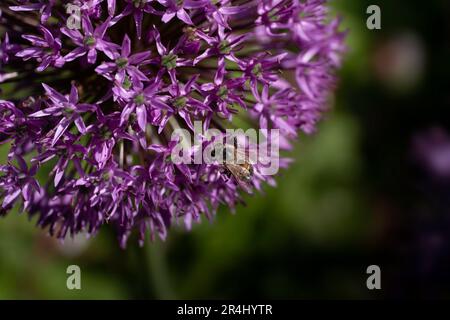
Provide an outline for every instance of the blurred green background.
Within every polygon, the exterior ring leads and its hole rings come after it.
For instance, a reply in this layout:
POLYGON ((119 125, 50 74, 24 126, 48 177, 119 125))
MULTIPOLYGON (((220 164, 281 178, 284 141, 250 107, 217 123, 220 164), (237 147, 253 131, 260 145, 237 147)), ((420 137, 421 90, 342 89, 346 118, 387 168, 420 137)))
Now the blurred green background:
MULTIPOLYGON (((0 299, 53 299, 212 298, 332 298, 353 299, 397 297, 448 297, 450 293, 449 243, 450 227, 446 206, 435 206, 435 199, 426 197, 423 190, 430 187, 410 159, 412 136, 432 126, 449 127, 450 21, 450 1, 427 1, 393 0, 378 1, 347 0, 333 2, 333 12, 342 16, 344 28, 349 28, 348 43, 349 51, 342 69, 333 111, 327 114, 316 135, 300 139, 292 156, 297 162, 277 178, 277 188, 265 187, 265 194, 248 197, 246 206, 240 206, 235 215, 223 209, 211 224, 206 220, 190 233, 174 228, 165 242, 148 243, 141 249, 131 240, 127 250, 121 250, 112 230, 105 228, 93 239, 78 238, 63 245, 48 237, 23 215, 12 214, 0 220, 0 299), (382 30, 367 30, 366 25, 366 8, 371 4, 379 4, 382 10, 382 30), (372 264, 380 265, 382 273, 382 290, 369 291, 366 286, 366 268, 372 264), (66 287, 66 267, 73 264, 80 266, 82 273, 82 290, 69 291, 66 287)), ((2 158, 7 155, 0 149, 2 158)))

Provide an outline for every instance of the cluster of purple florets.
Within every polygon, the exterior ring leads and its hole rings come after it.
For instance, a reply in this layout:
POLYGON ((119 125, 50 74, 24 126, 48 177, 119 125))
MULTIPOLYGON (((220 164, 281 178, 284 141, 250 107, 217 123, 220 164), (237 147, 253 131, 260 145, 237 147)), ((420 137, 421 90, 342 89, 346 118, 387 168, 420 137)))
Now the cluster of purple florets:
MULTIPOLYGON (((211 218, 221 203, 231 208, 241 201, 239 183, 226 176, 219 166, 203 164, 176 164, 169 160, 174 144, 170 137, 175 128, 194 130, 194 121, 202 121, 205 130, 231 128, 245 122, 257 129, 280 129, 281 147, 286 149, 299 132, 311 133, 323 112, 343 50, 344 34, 339 31, 339 20, 328 20, 325 0, 79 0, 67 1, 45 0, 7 0, 0 3, 0 144, 9 149, 6 162, 0 164, 0 214, 6 214, 15 206, 37 218, 37 224, 60 239, 81 232, 92 234, 108 223, 116 228, 123 247, 134 229, 142 243, 147 232, 164 238, 171 224, 182 221, 188 228, 203 216, 211 218)), ((256 170, 250 184, 258 190, 264 181, 271 180, 256 170)))

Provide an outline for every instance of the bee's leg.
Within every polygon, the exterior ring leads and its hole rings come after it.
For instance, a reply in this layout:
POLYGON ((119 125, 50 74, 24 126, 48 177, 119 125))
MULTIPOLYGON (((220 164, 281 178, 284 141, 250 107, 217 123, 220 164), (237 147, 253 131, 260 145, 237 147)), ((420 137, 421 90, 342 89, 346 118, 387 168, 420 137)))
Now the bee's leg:
POLYGON ((232 175, 229 170, 223 169, 221 173, 222 173, 222 176, 225 182, 227 182, 231 179, 232 175))

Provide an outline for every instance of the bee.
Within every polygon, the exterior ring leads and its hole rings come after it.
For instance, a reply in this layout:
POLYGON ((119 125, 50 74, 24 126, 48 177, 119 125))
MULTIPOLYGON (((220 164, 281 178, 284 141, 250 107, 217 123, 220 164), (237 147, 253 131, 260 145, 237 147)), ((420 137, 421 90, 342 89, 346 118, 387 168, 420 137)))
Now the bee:
POLYGON ((233 177, 241 188, 248 193, 252 193, 253 186, 251 182, 253 177, 254 171, 253 165, 249 162, 248 156, 237 148, 236 142, 234 146, 229 144, 225 145, 224 150, 224 167, 226 171, 229 178, 233 177), (226 156, 231 153, 234 155, 232 161, 228 160, 230 158, 226 156), (243 163, 238 163, 237 164, 238 160, 243 161, 244 159, 243 163))

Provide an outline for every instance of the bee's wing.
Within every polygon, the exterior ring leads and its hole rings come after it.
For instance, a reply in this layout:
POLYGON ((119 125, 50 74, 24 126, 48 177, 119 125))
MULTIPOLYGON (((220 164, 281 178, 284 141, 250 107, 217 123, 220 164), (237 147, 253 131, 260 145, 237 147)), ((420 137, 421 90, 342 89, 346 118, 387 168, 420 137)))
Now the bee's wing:
POLYGON ((237 182, 240 187, 246 192, 250 194, 254 193, 253 192, 253 187, 251 183, 247 181, 243 180, 241 172, 242 169, 237 165, 227 165, 227 168, 231 173, 237 182))
POLYGON ((238 148, 235 148, 234 151, 234 160, 237 164, 241 164, 246 163, 250 161, 248 152, 245 151, 238 148))

